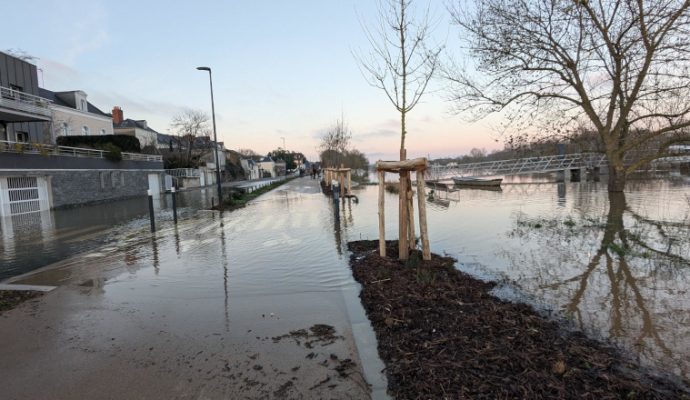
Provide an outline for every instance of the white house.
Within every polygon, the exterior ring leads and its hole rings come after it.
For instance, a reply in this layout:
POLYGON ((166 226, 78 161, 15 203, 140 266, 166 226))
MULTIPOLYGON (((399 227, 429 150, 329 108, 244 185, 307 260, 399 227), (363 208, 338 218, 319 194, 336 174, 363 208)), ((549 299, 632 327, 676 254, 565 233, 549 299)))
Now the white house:
POLYGON ((87 94, 80 90, 75 91, 55 92, 46 89, 40 88, 39 91, 41 97, 50 100, 49 106, 52 113, 52 118, 51 141, 54 142, 57 136, 78 136, 113 135, 113 126, 110 117, 92 104, 87 99, 87 94))
POLYGON ((246 178, 250 180, 256 179, 260 179, 259 165, 252 159, 240 159, 240 163, 245 173, 246 178))
POLYGON ((263 157, 257 162, 260 173, 260 177, 269 177, 273 178, 277 176, 276 173, 274 160, 270 157, 263 157))

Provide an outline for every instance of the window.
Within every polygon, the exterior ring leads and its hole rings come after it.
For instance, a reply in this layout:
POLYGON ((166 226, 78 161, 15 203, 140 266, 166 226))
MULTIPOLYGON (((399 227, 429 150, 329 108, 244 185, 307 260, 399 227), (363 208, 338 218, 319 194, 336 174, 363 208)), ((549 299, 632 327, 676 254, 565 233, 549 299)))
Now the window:
POLYGON ((89 128, 87 126, 83 126, 82 129, 82 135, 86 136, 89 135, 89 128))
POLYGON ((70 132, 69 125, 67 122, 63 122, 61 127, 62 135, 65 136, 69 135, 70 132))
POLYGON ((101 129, 100 131, 100 135, 102 136, 106 135, 106 131, 105 129, 101 129))
POLYGON ((16 134, 16 141, 19 142, 28 142, 28 133, 26 132, 17 131, 16 134))

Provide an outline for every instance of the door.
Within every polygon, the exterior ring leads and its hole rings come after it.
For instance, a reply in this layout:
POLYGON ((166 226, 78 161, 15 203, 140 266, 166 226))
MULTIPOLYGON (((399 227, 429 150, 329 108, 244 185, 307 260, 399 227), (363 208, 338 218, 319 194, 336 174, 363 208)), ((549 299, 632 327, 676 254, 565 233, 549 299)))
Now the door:
POLYGON ((161 191, 160 178, 159 174, 148 174, 149 189, 154 198, 159 198, 160 196, 161 191))

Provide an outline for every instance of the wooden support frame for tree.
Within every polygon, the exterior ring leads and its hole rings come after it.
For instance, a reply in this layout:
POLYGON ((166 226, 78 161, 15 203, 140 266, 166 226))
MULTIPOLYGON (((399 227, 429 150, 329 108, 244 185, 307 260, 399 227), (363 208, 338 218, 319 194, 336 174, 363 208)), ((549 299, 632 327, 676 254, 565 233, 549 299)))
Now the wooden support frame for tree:
POLYGON ((324 180, 327 187, 330 187, 331 181, 336 180, 339 184, 340 188, 340 192, 341 198, 351 195, 351 168, 346 168, 343 167, 339 168, 324 168, 324 180))
POLYGON ((428 162, 426 158, 417 158, 417 159, 398 161, 377 161, 376 168, 378 173, 379 187, 378 209, 379 219, 379 252, 381 257, 386 257, 385 236, 385 172, 400 174, 399 209, 399 258, 405 261, 409 256, 409 250, 415 248, 415 230, 412 192, 410 174, 416 172, 417 191, 419 214, 419 226, 421 239, 423 260, 431 260, 431 255, 428 235, 427 222, 425 188, 424 173, 428 167, 428 162))

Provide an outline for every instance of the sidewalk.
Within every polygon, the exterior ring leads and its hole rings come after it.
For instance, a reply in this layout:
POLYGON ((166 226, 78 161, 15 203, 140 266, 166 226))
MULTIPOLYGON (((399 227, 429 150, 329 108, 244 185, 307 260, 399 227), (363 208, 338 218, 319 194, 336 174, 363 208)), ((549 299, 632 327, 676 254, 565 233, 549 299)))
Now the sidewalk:
POLYGON ((27 275, 12 279, 7 283, 58 286, 55 290, 0 316, 0 353, 0 382, 5 399, 49 398, 54 399, 85 398, 137 399, 300 398, 366 399, 370 397, 369 381, 374 398, 385 398, 385 384, 371 329, 358 298, 358 286, 353 280, 347 262, 347 253, 340 255, 333 240, 333 223, 329 200, 320 194, 317 182, 308 177, 296 179, 254 201, 248 207, 226 214, 202 210, 193 218, 181 221, 177 228, 167 223, 153 236, 143 227, 123 236, 117 244, 92 253, 79 255, 27 275), (334 327, 332 335, 326 326, 334 327))

